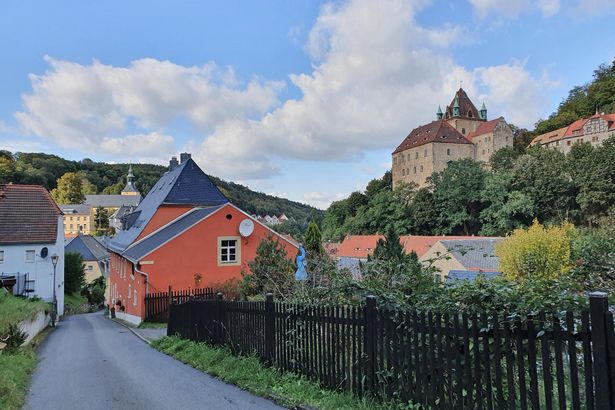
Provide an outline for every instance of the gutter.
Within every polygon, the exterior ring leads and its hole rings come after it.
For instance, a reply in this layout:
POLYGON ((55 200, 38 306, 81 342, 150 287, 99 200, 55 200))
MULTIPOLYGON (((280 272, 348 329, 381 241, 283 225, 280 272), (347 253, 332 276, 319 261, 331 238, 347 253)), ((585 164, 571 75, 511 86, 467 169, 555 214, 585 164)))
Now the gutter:
POLYGON ((140 274, 144 275, 146 278, 146 283, 145 281, 146 286, 146 290, 145 294, 146 296, 149 292, 148 293, 149 279, 149 275, 145 272, 142 271, 137 268, 138 264, 135 263, 135 271, 140 274))

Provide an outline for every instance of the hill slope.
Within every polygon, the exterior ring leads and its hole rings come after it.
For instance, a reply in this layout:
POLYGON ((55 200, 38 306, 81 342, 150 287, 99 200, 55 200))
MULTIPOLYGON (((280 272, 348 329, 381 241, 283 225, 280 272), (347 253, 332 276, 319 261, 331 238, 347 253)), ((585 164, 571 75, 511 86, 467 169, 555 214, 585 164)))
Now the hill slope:
MULTIPOLYGON (((78 161, 67 160, 57 156, 41 153, 12 153, 8 151, 0 151, 0 182, 7 182, 44 185, 48 190, 55 188, 57 179, 67 172, 76 172, 89 182, 87 193, 119 193, 124 186, 129 164, 109 164, 101 162, 95 162, 89 159, 78 161)), ((250 190, 248 187, 211 176, 212 181, 223 191, 230 201, 249 213, 276 215, 284 213, 290 218, 301 223, 314 219, 320 221, 324 212, 308 205, 250 190)), ((146 195, 149 190, 167 169, 167 167, 153 164, 135 164, 132 169, 135 176, 135 184, 142 194, 146 195)))

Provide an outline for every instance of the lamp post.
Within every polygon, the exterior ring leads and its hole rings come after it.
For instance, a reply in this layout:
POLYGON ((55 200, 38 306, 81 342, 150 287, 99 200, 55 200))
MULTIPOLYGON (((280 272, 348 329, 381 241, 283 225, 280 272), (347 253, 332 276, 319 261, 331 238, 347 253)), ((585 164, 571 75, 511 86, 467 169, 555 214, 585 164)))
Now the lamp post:
POLYGON ((56 318, 57 314, 57 309, 56 286, 56 269, 59 258, 57 254, 54 253, 51 257, 51 259, 53 266, 54 270, 53 275, 53 304, 52 313, 51 317, 52 327, 55 327, 56 318))

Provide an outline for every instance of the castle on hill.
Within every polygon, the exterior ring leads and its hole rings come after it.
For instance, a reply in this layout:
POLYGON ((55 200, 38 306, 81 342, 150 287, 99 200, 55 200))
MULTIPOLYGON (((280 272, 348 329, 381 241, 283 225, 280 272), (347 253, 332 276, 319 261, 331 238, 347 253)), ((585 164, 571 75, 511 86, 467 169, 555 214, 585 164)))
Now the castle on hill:
POLYGON ((513 137, 511 129, 503 117, 487 120, 487 110, 484 101, 479 111, 464 90, 460 87, 450 104, 446 108, 444 112, 438 107, 436 120, 416 128, 405 138, 392 154, 392 173, 393 189, 403 183, 415 183, 420 187, 426 186, 426 180, 432 173, 444 170, 449 162, 465 158, 470 158, 487 164, 493 153, 502 148, 513 145, 513 137))

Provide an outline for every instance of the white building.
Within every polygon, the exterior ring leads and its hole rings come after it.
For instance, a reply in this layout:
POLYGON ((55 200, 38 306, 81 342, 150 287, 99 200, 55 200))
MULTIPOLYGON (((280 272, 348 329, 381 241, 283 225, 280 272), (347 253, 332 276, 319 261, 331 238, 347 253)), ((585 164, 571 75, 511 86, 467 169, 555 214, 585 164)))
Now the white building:
POLYGON ((58 314, 62 316, 64 308, 64 233, 62 213, 45 188, 38 185, 9 185, 0 185, 0 277, 4 283, 12 283, 13 293, 29 297, 38 297, 49 302, 53 301, 54 273, 53 257, 57 256, 55 271, 56 297, 58 304, 58 314))

